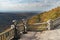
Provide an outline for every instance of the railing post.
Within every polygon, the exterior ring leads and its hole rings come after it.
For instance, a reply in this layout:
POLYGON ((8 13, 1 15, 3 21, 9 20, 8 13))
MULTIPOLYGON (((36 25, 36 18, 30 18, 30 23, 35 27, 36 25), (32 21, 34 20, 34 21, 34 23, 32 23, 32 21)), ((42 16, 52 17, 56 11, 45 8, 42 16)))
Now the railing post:
POLYGON ((27 32, 27 26, 26 22, 28 22, 26 20, 22 19, 24 29, 23 33, 26 34, 27 32))
POLYGON ((51 19, 47 21, 48 25, 47 26, 48 30, 50 30, 54 28, 53 23, 53 21, 51 19))

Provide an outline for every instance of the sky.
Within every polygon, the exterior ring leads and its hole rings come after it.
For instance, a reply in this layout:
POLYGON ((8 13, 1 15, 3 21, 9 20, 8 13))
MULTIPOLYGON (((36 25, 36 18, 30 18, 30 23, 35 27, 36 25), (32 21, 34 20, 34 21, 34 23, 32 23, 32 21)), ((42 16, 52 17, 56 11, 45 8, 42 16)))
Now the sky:
POLYGON ((0 12, 11 12, 15 11, 15 12, 28 11, 48 11, 56 7, 60 6, 60 0, 0 0, 0 12))

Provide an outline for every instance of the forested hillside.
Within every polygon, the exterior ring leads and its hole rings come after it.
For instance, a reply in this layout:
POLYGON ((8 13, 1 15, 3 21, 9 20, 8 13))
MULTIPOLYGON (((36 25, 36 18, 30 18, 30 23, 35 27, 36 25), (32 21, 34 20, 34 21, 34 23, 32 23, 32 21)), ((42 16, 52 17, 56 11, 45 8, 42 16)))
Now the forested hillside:
POLYGON ((33 18, 30 18, 28 22, 31 24, 33 23, 44 22, 45 22, 50 19, 54 19, 53 20, 57 18, 58 17, 60 17, 60 7, 56 7, 58 8, 55 8, 49 11, 41 13, 32 17, 33 18))

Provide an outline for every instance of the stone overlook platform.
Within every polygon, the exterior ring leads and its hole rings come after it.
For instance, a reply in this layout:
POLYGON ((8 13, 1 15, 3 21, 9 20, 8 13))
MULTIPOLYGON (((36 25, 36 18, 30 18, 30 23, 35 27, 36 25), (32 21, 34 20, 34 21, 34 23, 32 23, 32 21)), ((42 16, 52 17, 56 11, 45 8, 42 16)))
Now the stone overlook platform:
POLYGON ((28 32, 27 34, 23 34, 21 38, 19 39, 22 40, 60 40, 60 29, 54 29, 56 30, 52 30, 40 32, 28 32))

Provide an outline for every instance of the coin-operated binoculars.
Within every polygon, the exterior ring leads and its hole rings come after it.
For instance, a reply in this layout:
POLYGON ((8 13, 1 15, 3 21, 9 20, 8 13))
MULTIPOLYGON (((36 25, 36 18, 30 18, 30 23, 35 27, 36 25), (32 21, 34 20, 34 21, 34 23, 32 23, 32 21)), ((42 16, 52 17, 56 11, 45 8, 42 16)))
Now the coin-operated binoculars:
POLYGON ((27 32, 27 26, 26 22, 28 22, 24 19, 22 19, 24 29, 23 34, 26 34, 27 32))
POLYGON ((14 36, 13 40, 18 40, 20 37, 18 33, 17 27, 17 23, 16 20, 14 20, 12 21, 13 25, 12 23, 11 28, 14 28, 14 36))

